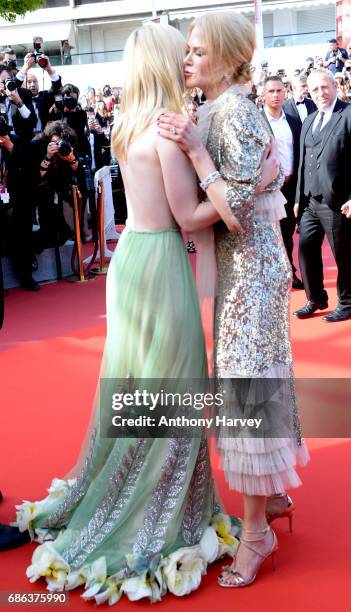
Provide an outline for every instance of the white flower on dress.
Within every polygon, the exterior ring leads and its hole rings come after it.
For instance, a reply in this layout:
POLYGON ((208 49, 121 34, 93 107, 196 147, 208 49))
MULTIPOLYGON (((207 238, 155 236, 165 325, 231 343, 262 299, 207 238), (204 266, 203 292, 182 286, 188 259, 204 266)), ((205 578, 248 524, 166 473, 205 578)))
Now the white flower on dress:
POLYGON ((202 556, 203 556, 207 563, 211 563, 217 559, 218 555, 219 547, 219 543, 216 531, 213 526, 208 526, 205 530, 199 544, 201 549, 202 556))
POLYGON ((32 525, 33 520, 40 513, 43 503, 44 502, 33 502, 25 501, 20 505, 16 505, 16 521, 12 524, 17 527, 21 533, 28 530, 32 540, 34 538, 34 533, 32 525))
POLYGON ((152 602, 159 601, 166 590, 165 587, 162 576, 161 569, 159 567, 155 574, 150 570, 145 570, 142 574, 125 579, 121 586, 121 592, 124 592, 128 596, 129 600, 134 601, 138 600, 144 597, 148 597, 152 602))
POLYGON ((169 591, 178 596, 183 596, 197 589, 200 584, 202 575, 206 573, 206 561, 203 557, 201 547, 199 545, 191 547, 183 547, 171 554, 162 562, 164 575, 166 580, 169 591))
POLYGON ((112 576, 107 579, 103 590, 95 595, 95 600, 97 604, 101 604, 107 602, 111 605, 117 603, 122 596, 121 587, 124 577, 124 572, 123 570, 112 576))
POLYGON ((49 489, 48 488, 49 497, 52 498, 56 498, 60 497, 67 492, 67 490, 73 486, 76 481, 76 479, 72 479, 67 481, 61 479, 55 478, 54 478, 49 489))
POLYGON ((86 583, 87 577, 84 573, 84 571, 80 569, 76 571, 72 571, 68 574, 66 582, 66 587, 65 585, 66 590, 72 590, 86 583))
MULTIPOLYGON (((86 589, 82 595, 82 598, 85 600, 93 599, 100 590, 105 583, 107 578, 107 570, 106 561, 105 557, 100 557, 89 566, 86 570, 87 577, 86 584, 86 589)), ((85 568, 83 568, 82 572, 85 572, 85 568)))
POLYGON ((69 570, 69 566, 49 542, 38 547, 34 552, 32 559, 32 564, 28 567, 26 573, 31 583, 34 582, 41 577, 46 577, 48 584, 48 589, 51 591, 62 591, 64 587, 69 570))

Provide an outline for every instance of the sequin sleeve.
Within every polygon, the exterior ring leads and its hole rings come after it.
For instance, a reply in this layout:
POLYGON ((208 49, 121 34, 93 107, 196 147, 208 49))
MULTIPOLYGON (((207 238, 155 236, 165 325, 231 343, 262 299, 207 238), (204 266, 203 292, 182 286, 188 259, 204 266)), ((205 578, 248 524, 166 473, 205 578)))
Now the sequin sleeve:
POLYGON ((253 215, 255 190, 260 181, 261 162, 265 147, 271 139, 255 106, 248 100, 242 97, 238 100, 238 96, 235 102, 228 103, 225 113, 221 113, 220 156, 220 171, 226 183, 225 187, 226 199, 229 206, 241 223, 251 220, 253 215))

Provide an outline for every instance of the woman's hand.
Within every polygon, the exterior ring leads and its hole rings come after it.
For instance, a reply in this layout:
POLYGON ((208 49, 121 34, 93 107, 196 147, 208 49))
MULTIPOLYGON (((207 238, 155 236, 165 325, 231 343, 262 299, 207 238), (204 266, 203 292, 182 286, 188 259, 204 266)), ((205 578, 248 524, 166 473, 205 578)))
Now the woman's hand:
POLYGON ((266 145, 265 150, 263 154, 261 165, 261 179, 260 183, 258 187, 258 192, 262 193, 268 185, 272 183, 277 177, 279 173, 280 167, 280 163, 278 157, 278 153, 276 141, 272 139, 270 144, 266 145))
POLYGON ((343 214, 349 219, 351 219, 351 200, 348 200, 343 206, 342 204, 341 210, 342 214, 343 214))
POLYGON ((12 153, 14 145, 13 144, 8 134, 0 137, 0 146, 4 147, 9 153, 12 153))
POLYGON ((58 144, 55 142, 49 142, 48 146, 47 147, 47 157, 50 159, 52 159, 54 155, 56 155, 58 152, 58 144))
POLYGON ((173 113, 165 113, 159 116, 157 123, 160 135, 165 138, 174 141, 190 159, 195 155, 202 151, 204 147, 201 141, 199 131, 190 118, 173 113))

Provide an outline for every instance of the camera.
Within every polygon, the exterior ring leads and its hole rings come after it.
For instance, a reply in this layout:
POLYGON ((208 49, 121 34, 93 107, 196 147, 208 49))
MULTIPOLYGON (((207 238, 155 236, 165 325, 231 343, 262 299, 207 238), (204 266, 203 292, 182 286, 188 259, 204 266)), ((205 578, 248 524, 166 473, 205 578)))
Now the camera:
POLYGON ((64 107, 70 110, 73 110, 77 107, 78 101, 76 98, 70 95, 66 95, 66 93, 63 97, 63 107, 64 107))
POLYGON ((4 81, 5 88, 9 91, 12 92, 16 90, 17 88, 17 83, 15 79, 9 78, 4 81))
POLYGON ((35 37, 33 41, 34 51, 32 54, 32 56, 37 64, 43 69, 47 68, 48 63, 47 59, 43 56, 43 54, 41 50, 41 46, 43 41, 41 37, 35 37))
POLYGON ((5 117, 1 116, 0 117, 0 137, 2 137, 10 134, 11 133, 11 129, 7 123, 5 117))
POLYGON ((55 104, 56 109, 62 111, 63 109, 63 98, 62 94, 57 94, 54 96, 55 104))
POLYGON ((68 156, 71 152, 72 147, 68 141, 62 139, 62 140, 57 143, 58 145, 58 152, 60 156, 64 157, 68 156))
POLYGON ((17 70, 17 64, 16 60, 5 60, 3 63, 11 70, 17 70))

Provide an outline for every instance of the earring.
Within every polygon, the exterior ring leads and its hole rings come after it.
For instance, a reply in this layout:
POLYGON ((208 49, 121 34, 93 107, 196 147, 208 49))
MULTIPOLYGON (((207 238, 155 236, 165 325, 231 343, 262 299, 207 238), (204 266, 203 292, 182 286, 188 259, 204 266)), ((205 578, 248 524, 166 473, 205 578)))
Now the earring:
POLYGON ((229 74, 225 74, 223 75, 223 79, 227 84, 231 84, 231 79, 229 74))

